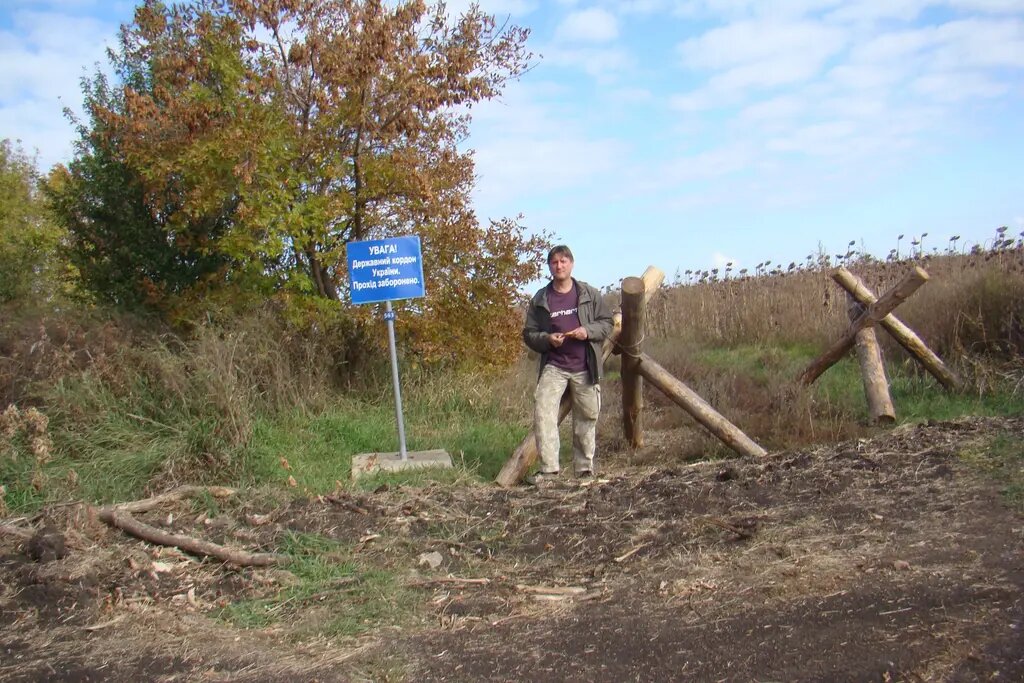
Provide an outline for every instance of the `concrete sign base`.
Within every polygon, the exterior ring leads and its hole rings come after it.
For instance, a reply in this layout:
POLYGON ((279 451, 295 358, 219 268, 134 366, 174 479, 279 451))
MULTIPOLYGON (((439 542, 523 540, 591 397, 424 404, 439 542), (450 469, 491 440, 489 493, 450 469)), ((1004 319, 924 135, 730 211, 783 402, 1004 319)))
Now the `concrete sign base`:
POLYGON ((399 452, 366 453, 353 456, 352 461, 352 478, 378 471, 387 472, 394 472, 412 469, 434 467, 449 468, 453 467, 450 455, 445 450, 409 451, 406 460, 402 460, 399 452))

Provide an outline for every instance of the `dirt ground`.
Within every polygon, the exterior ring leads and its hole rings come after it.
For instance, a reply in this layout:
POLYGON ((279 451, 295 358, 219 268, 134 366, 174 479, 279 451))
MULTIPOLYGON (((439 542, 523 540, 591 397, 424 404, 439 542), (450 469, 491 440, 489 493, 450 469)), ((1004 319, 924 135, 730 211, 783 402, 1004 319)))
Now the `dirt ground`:
POLYGON ((210 514, 184 502, 138 516, 152 524, 248 550, 275 550, 292 531, 337 539, 364 566, 390 572, 417 607, 398 626, 378 625, 357 636, 318 636, 315 621, 336 604, 321 595, 306 596, 303 608, 275 607, 288 616, 262 628, 243 629, 219 616, 226 605, 243 599, 278 595, 290 582, 288 570, 234 568, 143 543, 105 526, 83 505, 52 508, 47 517, 8 519, 0 538, 0 681, 683 681, 1024 681, 1024 513, 1000 493, 1002 483, 973 458, 995 441, 1024 445, 1024 419, 971 419, 904 427, 870 439, 748 459, 659 467, 608 469, 599 480, 583 484, 569 477, 542 488, 499 489, 491 486, 396 488, 370 493, 345 493, 276 507, 251 499, 210 514))

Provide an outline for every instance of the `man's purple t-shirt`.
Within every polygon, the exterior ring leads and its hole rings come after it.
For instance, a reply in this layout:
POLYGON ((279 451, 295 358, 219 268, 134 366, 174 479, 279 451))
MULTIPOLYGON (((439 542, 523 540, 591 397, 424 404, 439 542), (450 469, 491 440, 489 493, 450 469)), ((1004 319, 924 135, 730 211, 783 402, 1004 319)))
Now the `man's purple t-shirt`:
MULTIPOLYGON (((580 323, 578 313, 578 291, 574 282, 572 289, 566 293, 558 293, 552 284, 548 285, 547 300, 551 322, 551 332, 567 333, 579 327, 580 323)), ((586 349, 586 341, 567 338, 559 348, 551 348, 548 352, 547 363, 564 370, 575 373, 587 370, 586 349)))

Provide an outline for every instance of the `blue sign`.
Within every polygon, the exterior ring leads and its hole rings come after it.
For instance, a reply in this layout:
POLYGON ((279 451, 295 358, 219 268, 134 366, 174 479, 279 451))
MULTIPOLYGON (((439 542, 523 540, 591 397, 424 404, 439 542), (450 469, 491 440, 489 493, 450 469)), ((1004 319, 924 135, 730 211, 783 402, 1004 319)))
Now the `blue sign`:
POLYGON ((353 304, 362 304, 423 297, 425 292, 420 242, 419 236, 406 236, 394 238, 347 243, 347 254, 351 299, 353 304))

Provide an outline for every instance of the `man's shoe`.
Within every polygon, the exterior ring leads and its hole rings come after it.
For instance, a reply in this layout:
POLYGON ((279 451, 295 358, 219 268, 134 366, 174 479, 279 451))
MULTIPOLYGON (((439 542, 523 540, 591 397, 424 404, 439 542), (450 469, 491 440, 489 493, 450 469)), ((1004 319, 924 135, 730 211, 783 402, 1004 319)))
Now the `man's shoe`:
POLYGON ((524 480, 528 485, 535 486, 539 486, 547 482, 549 482, 555 479, 560 475, 560 471, 548 472, 543 472, 539 471, 531 475, 528 475, 524 480))
POLYGON ((592 470, 582 470, 576 473, 577 478, 584 481, 588 481, 594 479, 594 474, 592 470))

